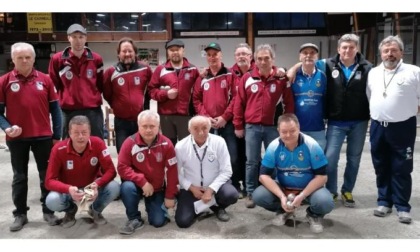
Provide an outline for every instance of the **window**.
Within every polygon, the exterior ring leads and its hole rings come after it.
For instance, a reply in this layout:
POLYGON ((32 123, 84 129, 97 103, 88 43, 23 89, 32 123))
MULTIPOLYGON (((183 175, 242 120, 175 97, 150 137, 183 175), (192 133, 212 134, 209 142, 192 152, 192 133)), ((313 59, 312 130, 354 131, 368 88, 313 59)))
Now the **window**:
POLYGON ((82 24, 81 18, 81 14, 79 13, 54 13, 53 18, 55 25, 55 31, 61 31, 66 32, 69 26, 75 23, 82 24))
POLYGON ((114 15, 113 13, 115 28, 116 31, 138 31, 138 22, 140 14, 138 13, 115 13, 114 15))
POLYGON ((110 23, 111 17, 110 19, 111 14, 107 13, 86 13, 86 29, 89 31, 110 31, 111 29, 111 21, 110 23))
POLYGON ((165 31, 166 29, 166 21, 165 14, 163 13, 145 13, 145 12, 140 14, 142 19, 142 30, 145 31, 151 32, 160 31, 165 31))
POLYGON ((254 17, 255 17, 254 25, 256 30, 256 32, 266 30, 317 30, 317 34, 321 35, 320 33, 326 33, 326 13, 256 13, 254 17))

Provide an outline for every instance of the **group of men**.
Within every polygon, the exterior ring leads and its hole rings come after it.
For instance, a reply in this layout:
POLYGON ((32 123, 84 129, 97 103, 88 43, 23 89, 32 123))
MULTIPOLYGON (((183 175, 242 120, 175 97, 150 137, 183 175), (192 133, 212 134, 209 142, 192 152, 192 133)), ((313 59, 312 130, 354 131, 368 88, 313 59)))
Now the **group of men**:
POLYGON ((274 65, 275 52, 268 44, 258 45, 254 54, 247 44, 239 44, 235 51, 236 64, 228 69, 222 62, 222 48, 217 42, 211 42, 205 49, 208 67, 202 72, 184 57, 184 43, 177 38, 166 43, 167 61, 153 70, 137 58, 137 47, 131 38, 122 38, 117 45, 118 62, 104 71, 102 57, 86 47, 87 32, 80 24, 72 24, 67 31, 70 46, 51 58, 48 76, 34 69, 35 53, 32 45, 19 42, 12 46, 11 53, 15 69, 0 78, 0 126, 6 133, 6 143, 10 150, 13 173, 12 194, 15 220, 9 231, 19 231, 28 221, 27 191, 29 151, 33 152, 39 172, 43 218, 50 225, 74 226, 76 213, 82 210, 97 224, 107 223, 102 212, 109 203, 120 196, 126 210, 127 222, 118 230, 122 234, 131 234, 145 225, 138 207, 140 200, 144 200, 149 224, 159 228, 169 222, 167 208, 175 208, 175 223, 182 228, 191 227, 199 213, 196 206, 200 203, 208 206, 222 222, 231 219, 225 209, 244 196, 247 209, 259 206, 276 213, 272 224, 283 225, 301 204, 309 204, 306 211, 310 229, 317 234, 323 231, 322 218, 332 211, 337 194, 337 174, 339 156, 343 141, 347 139, 346 164, 341 196, 346 207, 355 207, 352 191, 355 185, 368 124, 371 117, 370 136, 372 157, 378 190, 378 207, 374 212, 374 216, 385 217, 396 207, 400 223, 410 223, 411 176, 416 128, 416 115, 420 108, 420 68, 402 62, 404 46, 399 36, 389 36, 379 44, 383 64, 375 68, 358 52, 359 38, 353 34, 344 34, 338 42, 337 55, 328 59, 318 60, 319 47, 307 42, 299 48, 299 62, 286 73, 274 65), (114 111, 118 164, 115 168, 103 137, 102 95, 114 111), (158 102, 158 112, 148 111, 150 98, 158 102), (53 211, 65 212, 64 218, 58 218, 53 211), (118 173, 122 185, 114 180, 118 173), (261 157, 262 142, 266 153, 261 157))

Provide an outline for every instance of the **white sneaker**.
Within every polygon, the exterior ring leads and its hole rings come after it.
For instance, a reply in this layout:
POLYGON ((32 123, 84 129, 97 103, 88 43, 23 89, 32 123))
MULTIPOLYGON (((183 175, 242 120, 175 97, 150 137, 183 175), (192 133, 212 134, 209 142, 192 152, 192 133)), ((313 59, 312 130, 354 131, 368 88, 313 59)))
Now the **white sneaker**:
POLYGON ((272 223, 273 225, 278 226, 282 226, 286 223, 287 219, 288 219, 293 216, 293 213, 279 213, 273 218, 272 223))
POLYGON ((412 220, 410 213, 402 211, 399 211, 398 214, 399 222, 402 223, 409 224, 413 221, 412 220))
POLYGON ((323 231, 322 218, 320 217, 312 217, 308 215, 306 215, 307 218, 309 222, 310 228, 311 231, 315 233, 322 233, 323 231))

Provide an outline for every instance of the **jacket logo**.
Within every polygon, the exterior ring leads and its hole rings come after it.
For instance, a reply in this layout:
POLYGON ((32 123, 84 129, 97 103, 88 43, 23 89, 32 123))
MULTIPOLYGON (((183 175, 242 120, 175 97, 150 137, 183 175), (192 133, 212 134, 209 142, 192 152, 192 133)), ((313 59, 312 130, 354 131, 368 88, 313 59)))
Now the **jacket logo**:
POLYGON ((163 157, 162 156, 162 152, 161 154, 160 152, 156 154, 156 158, 157 162, 162 162, 163 157))
POLYGON ((275 85, 274 83, 270 85, 270 92, 273 93, 276 91, 276 83, 275 85))
POLYGON ((186 73, 184 77, 185 80, 189 80, 190 78, 190 74, 188 73, 186 73))
POLYGON ((135 85, 139 85, 140 83, 140 77, 136 76, 134 78, 134 83, 135 85))
POLYGON ((355 79, 357 80, 361 80, 361 71, 356 71, 355 75, 355 79))
POLYGON ((67 71, 65 74, 65 77, 69 80, 71 80, 73 77, 73 73, 71 71, 67 71))
POLYGON ((68 170, 72 170, 74 168, 73 164, 73 160, 67 160, 67 168, 68 170))
POLYGON ((258 90, 258 85, 257 84, 253 84, 251 87, 251 91, 254 93, 256 93, 258 90))
POLYGON ((38 90, 42 91, 43 89, 43 82, 38 81, 37 80, 36 85, 37 90, 38 90))
POLYGON ((141 152, 139 152, 136 156, 136 160, 139 162, 143 162, 145 157, 144 158, 144 154, 141 152))
POLYGON ((205 91, 209 90, 210 85, 208 84, 210 83, 206 82, 203 87, 205 91))
POLYGON ((14 92, 18 92, 20 89, 20 85, 17 83, 13 83, 11 86, 11 90, 14 92))
POLYGON ((221 88, 226 88, 227 84, 226 85, 226 80, 222 80, 221 83, 221 88))
POLYGON ((121 78, 118 78, 117 82, 119 83, 117 84, 121 86, 124 85, 125 81, 123 77, 119 77, 121 78))
POLYGON ((339 75, 339 71, 336 69, 332 71, 332 76, 333 78, 337 78, 339 75))
POLYGON ((96 157, 92 157, 90 161, 91 166, 96 166, 98 162, 98 158, 96 157))
POLYGON ((93 70, 92 69, 88 69, 87 72, 87 78, 93 78, 93 70))

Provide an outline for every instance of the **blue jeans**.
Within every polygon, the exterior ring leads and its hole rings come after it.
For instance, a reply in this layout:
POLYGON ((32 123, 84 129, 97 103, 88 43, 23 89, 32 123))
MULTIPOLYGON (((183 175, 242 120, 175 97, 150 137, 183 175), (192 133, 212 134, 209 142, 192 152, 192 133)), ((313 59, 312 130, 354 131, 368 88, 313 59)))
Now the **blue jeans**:
POLYGON ((327 133, 327 144, 325 152, 328 162, 327 172, 328 180, 325 187, 333 194, 337 195, 337 189, 338 163, 342 146, 345 139, 347 136, 346 161, 346 165, 344 175, 344 181, 340 192, 352 192, 355 185, 366 136, 368 121, 362 121, 347 127, 342 127, 328 124, 327 133))
POLYGON ((325 130, 321 131, 302 131, 302 133, 303 133, 310 136, 315 140, 316 140, 323 150, 325 151, 326 146, 327 142, 326 138, 326 134, 325 130))
POLYGON ((263 142, 264 144, 265 150, 271 142, 276 138, 280 136, 275 126, 266 126, 254 124, 246 124, 245 127, 246 154, 247 161, 246 162, 246 166, 245 181, 247 194, 251 195, 258 185, 259 170, 259 166, 261 161, 261 146, 263 142))
MULTIPOLYGON (((334 207, 334 202, 329 192, 326 188, 322 187, 310 194, 306 199, 309 203, 310 212, 312 216, 317 217, 322 217, 332 211, 334 207)), ((280 199, 266 188, 265 186, 261 185, 254 192, 252 198, 255 204, 267 210, 274 212, 284 212, 281 206, 280 199)))
POLYGON ((116 146, 117 152, 118 154, 120 150, 122 145, 126 138, 138 132, 138 126, 136 121, 130 121, 115 117, 114 118, 114 127, 116 135, 115 134, 116 140, 116 146))
POLYGON ((99 107, 86 109, 74 110, 68 110, 62 109, 63 127, 63 134, 62 139, 69 138, 68 129, 69 122, 74 116, 79 115, 83 115, 89 118, 91 129, 91 135, 94 136, 101 137, 99 138, 104 139, 104 121, 103 112, 100 106, 99 107))
MULTIPOLYGON (((98 196, 94 202, 92 203, 92 207, 95 211, 100 213, 104 210, 106 206, 119 196, 120 190, 119 184, 115 181, 110 181, 106 186, 99 188, 98 192, 98 196)), ((46 199, 46 203, 47 207, 53 211, 61 212, 67 209, 71 206, 73 201, 70 194, 64 193, 60 193, 55 191, 51 191, 48 195, 46 199)))
POLYGON ((124 181, 121 185, 121 199, 126 209, 126 214, 129 220, 137 219, 141 220, 141 214, 139 210, 139 203, 142 198, 144 198, 146 211, 148 215, 148 220, 149 224, 155 227, 160 227, 164 226, 167 222, 167 209, 161 206, 164 205, 164 191, 154 192, 152 196, 148 197, 143 197, 143 190, 131 181, 124 181))

